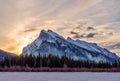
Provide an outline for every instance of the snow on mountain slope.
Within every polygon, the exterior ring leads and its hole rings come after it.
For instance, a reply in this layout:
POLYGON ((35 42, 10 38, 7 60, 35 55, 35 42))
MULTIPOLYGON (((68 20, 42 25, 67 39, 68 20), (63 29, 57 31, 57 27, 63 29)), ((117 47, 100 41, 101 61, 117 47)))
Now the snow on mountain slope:
POLYGON ((2 50, 0 50, 0 61, 4 60, 5 57, 12 57, 16 56, 16 55, 2 50))
POLYGON ((47 56, 51 54, 52 55, 63 56, 65 55, 72 58, 76 60, 81 60, 95 62, 101 62, 99 61, 108 62, 114 62, 115 60, 119 60, 119 57, 113 53, 104 48, 99 47, 97 44, 93 43, 89 43, 84 41, 78 40, 74 40, 70 38, 65 39, 65 38, 59 35, 51 30, 45 31, 46 30, 42 30, 38 38, 30 44, 28 46, 24 47, 22 54, 24 55, 26 54, 30 55, 28 54, 39 55, 37 54, 45 55, 47 56))
POLYGON ((102 48, 95 43, 90 43, 83 41, 79 40, 75 40, 75 41, 68 37, 67 40, 72 43, 73 43, 78 46, 82 48, 88 49, 89 50, 95 52, 101 53, 111 58, 115 58, 114 59, 118 57, 113 53, 112 53, 105 48, 102 48))

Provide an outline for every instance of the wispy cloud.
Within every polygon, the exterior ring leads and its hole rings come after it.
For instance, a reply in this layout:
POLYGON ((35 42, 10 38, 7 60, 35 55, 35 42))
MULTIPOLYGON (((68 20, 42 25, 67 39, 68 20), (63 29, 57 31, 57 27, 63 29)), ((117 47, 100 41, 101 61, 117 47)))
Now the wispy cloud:
MULTIPOLYGON (((119 40, 120 18, 119 16, 120 12, 119 7, 120 1, 112 0, 28 0, 18 0, 20 1, 14 0, 0 0, 0 39, 1 37, 0 44, 0 48, 6 49, 9 51, 14 52, 19 49, 16 49, 19 47, 23 47, 24 43, 26 45, 37 37, 40 32, 41 29, 51 29, 57 32, 65 37, 69 36, 72 37, 79 39, 97 43, 105 47, 106 46, 107 48, 106 42, 111 44, 114 42, 119 43, 120 39, 119 40), (86 24, 80 27, 81 23, 82 23, 86 24), (15 50, 14 46, 17 46, 15 50)), ((118 48, 117 51, 118 53, 118 48)))

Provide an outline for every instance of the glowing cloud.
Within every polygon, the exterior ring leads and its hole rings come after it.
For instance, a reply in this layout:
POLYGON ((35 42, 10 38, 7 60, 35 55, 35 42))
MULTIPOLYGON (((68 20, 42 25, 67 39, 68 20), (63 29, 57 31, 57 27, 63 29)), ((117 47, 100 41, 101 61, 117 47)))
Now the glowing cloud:
POLYGON ((120 12, 119 7, 120 9, 120 1, 118 0, 68 0, 18 0, 20 1, 14 0, 0 0, 0 39, 1 37, 0 44, 0 48, 14 53, 21 53, 23 47, 33 41, 39 34, 41 29, 51 29, 64 36, 65 37, 69 36, 72 37, 76 37, 82 40, 85 40, 91 42, 95 42, 101 45, 102 46, 107 47, 111 50, 120 54, 118 50, 119 46, 117 49, 112 50, 108 44, 113 45, 113 46, 120 42, 119 36, 120 32, 118 31, 120 28, 120 18, 119 16, 120 12), (78 27, 78 29, 74 29, 82 23, 84 23, 84 26, 78 27))

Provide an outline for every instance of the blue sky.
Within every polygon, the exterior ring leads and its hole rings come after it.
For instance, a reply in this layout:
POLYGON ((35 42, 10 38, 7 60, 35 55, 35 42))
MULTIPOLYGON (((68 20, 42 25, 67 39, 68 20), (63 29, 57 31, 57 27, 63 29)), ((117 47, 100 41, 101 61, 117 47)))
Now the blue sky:
POLYGON ((34 40, 39 34, 41 29, 51 29, 65 37, 70 37, 76 39, 85 40, 85 41, 98 43, 100 46, 105 47, 118 54, 120 54, 120 49, 119 51, 120 45, 120 41, 119 37, 120 33, 119 31, 120 27, 120 15, 119 17, 120 11, 120 5, 119 7, 120 1, 118 0, 18 0, 0 0, 0 39, 1 37, 0 43, 0 47, 1 49, 15 53, 20 53, 22 50, 22 48, 34 40))

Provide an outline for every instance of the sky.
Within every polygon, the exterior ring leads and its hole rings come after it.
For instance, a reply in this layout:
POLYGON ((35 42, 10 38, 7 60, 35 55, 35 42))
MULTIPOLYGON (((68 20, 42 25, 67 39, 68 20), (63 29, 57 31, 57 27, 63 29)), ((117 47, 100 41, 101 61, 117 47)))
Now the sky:
POLYGON ((77 39, 95 43, 110 50, 120 56, 120 31, 119 33, 120 27, 120 15, 119 17, 120 11, 120 0, 0 0, 0 49, 14 53, 19 54, 21 54, 23 47, 29 44, 38 37, 39 34, 42 29, 46 29, 44 30, 50 29, 65 37, 70 37, 74 39, 77 39))

